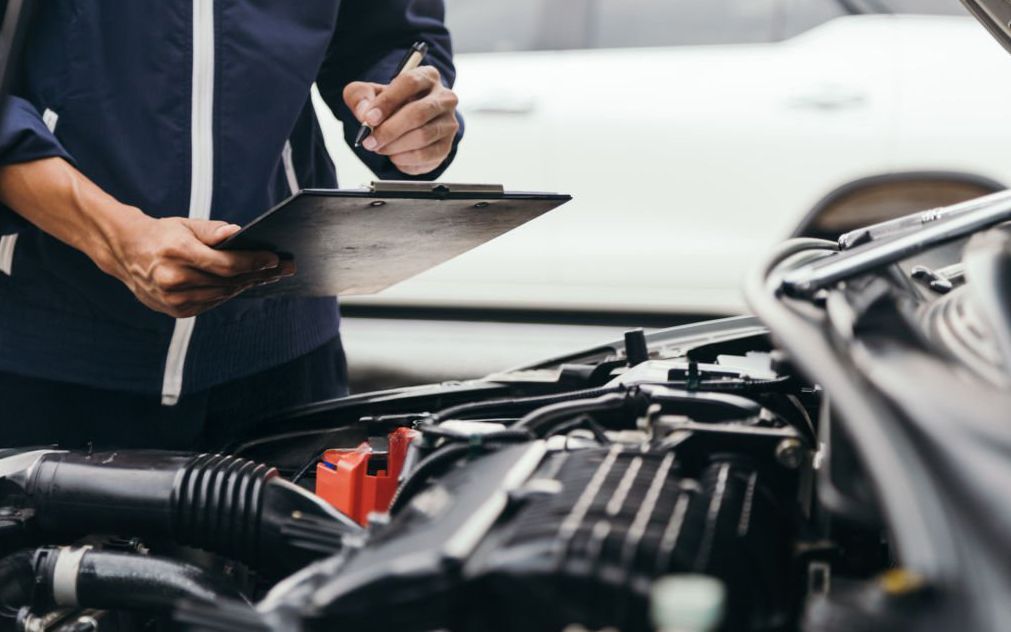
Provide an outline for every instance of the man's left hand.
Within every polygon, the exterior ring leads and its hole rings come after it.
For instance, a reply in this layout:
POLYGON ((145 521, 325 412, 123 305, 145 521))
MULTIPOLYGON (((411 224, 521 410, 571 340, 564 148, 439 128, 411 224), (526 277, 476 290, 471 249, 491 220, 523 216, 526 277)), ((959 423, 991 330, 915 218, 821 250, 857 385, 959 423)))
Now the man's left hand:
POLYGON ((455 111, 458 101, 456 94, 442 83, 438 70, 430 66, 423 66, 402 74, 388 85, 354 81, 346 87, 343 94, 345 102, 359 120, 370 125, 374 132, 362 143, 365 149, 388 157, 399 170, 410 175, 422 175, 433 171, 443 163, 451 151, 459 126, 455 111))

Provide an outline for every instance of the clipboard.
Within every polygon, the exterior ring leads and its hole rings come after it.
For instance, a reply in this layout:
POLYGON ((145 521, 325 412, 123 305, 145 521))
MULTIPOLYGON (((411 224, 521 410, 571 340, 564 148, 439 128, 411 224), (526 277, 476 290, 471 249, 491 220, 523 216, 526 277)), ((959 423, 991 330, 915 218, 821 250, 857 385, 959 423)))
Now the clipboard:
POLYGON ((403 181, 380 181, 365 189, 331 190, 312 189, 303 190, 242 228, 218 248, 228 250, 269 250, 296 261, 298 273, 276 283, 249 290, 241 296, 349 296, 373 294, 460 255, 546 213, 571 200, 571 196, 551 193, 506 192, 502 186, 403 181))

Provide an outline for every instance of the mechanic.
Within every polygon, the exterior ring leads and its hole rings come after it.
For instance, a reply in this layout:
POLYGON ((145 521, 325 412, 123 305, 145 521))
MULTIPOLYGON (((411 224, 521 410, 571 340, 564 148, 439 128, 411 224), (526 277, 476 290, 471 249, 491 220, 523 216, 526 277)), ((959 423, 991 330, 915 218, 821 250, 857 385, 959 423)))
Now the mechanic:
POLYGON ((362 121, 375 129, 357 154, 381 179, 435 179, 451 162, 462 134, 452 87, 454 71, 442 0, 308 0, 268 2, 249 0, 46 0, 33 16, 19 77, 0 123, 0 364, 0 446, 43 444, 188 448, 221 444, 258 418, 287 407, 346 394, 346 367, 339 334, 336 298, 235 298, 248 289, 296 273, 295 265, 269 252, 221 252, 211 247, 299 189, 338 186, 310 99, 313 82, 343 125, 350 144, 362 121), (428 63, 387 83, 407 50, 417 40, 429 43, 428 63))

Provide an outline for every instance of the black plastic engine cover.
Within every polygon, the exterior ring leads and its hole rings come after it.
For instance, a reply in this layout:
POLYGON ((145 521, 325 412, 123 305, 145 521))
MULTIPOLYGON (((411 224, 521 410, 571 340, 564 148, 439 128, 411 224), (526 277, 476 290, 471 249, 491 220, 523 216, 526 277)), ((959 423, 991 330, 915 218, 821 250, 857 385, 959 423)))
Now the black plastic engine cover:
POLYGON ((681 470, 674 454, 615 449, 557 453, 550 458, 540 473, 562 483, 562 491, 525 504, 484 544, 470 565, 469 619, 462 627, 472 630, 558 630, 575 621, 591 629, 613 626, 625 631, 650 629, 648 598, 653 580, 666 574, 699 573, 722 578, 728 591, 726 629, 776 629, 783 625, 789 604, 789 526, 765 479, 753 466, 733 460, 718 460, 706 465, 696 478, 681 470))
POLYGON ((626 631, 650 629, 648 595, 655 578, 674 573, 703 573, 722 579, 728 590, 726 629, 777 629, 789 622, 791 514, 777 501, 778 483, 747 462, 728 455, 701 464, 682 464, 671 451, 646 452, 632 446, 541 453, 539 464, 530 468, 530 447, 517 446, 475 460, 444 475, 343 568, 336 578, 318 587, 314 594, 315 628, 324 629, 336 622, 389 629, 520 630, 559 630, 575 622, 592 629, 614 626, 626 631), (494 522, 485 522, 489 499, 502 491, 504 480, 519 471, 526 472, 522 486, 510 482, 509 502, 498 506, 494 522), (480 537, 480 543, 464 557, 449 554, 463 537, 480 537), (482 532, 468 531, 476 522, 488 525, 482 532))

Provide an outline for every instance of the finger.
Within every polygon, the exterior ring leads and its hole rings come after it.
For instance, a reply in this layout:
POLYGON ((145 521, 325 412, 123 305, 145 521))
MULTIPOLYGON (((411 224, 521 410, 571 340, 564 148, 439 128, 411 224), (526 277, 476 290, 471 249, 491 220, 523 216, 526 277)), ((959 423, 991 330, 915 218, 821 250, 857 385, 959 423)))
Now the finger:
POLYGON ((173 247, 171 253, 191 267, 222 277, 232 277, 247 273, 276 268, 280 260, 276 254, 268 251, 220 251, 208 246, 219 243, 239 230, 237 226, 218 221, 183 218, 182 222, 194 236, 195 240, 180 239, 173 247))
POLYGON ((420 149, 414 150, 391 156, 390 159, 399 170, 410 175, 420 175, 430 172, 440 165, 449 154, 452 148, 452 137, 420 149))
POLYGON ((272 285, 279 282, 283 277, 275 277, 273 278, 267 279, 260 282, 247 285, 242 288, 237 296, 241 296, 242 293, 255 288, 263 287, 272 285))
POLYGON ((359 121, 363 121, 366 114, 370 108, 370 106, 383 89, 382 85, 365 82, 352 82, 346 86, 343 92, 343 98, 346 105, 354 114, 359 121))
POLYGON ((245 288, 265 282, 279 280, 293 275, 296 269, 293 261, 287 260, 281 262, 277 268, 230 277, 222 277, 207 273, 201 270, 190 268, 178 268, 174 271, 164 275, 155 274, 155 280, 161 290, 167 292, 184 292, 195 289, 205 289, 209 288, 228 289, 245 288))
POLYGON ((183 259, 188 266, 219 277, 233 278, 245 274, 258 272, 277 268, 281 262, 277 254, 267 251, 219 251, 199 244, 184 254, 183 259))
POLYGON ((275 282, 294 275, 296 270, 294 262, 289 260, 281 262, 277 268, 251 273, 245 274, 230 278, 209 277, 224 282, 233 287, 244 289, 269 282, 275 282))
POLYGON ((277 283, 284 278, 292 276, 296 270, 294 262, 289 260, 282 263, 278 271, 273 271, 268 274, 247 275, 242 281, 229 289, 215 288, 200 288, 193 290, 189 297, 190 301, 184 301, 179 309, 182 313, 176 317, 194 316, 203 313, 239 296, 244 292, 253 288, 267 286, 277 283), (218 298, 214 298, 214 291, 222 292, 218 298))
MULTIPOLYGON (((372 136, 363 145, 371 151, 378 151, 412 131, 422 128, 429 123, 443 117, 452 117, 451 124, 458 124, 455 118, 455 110, 458 100, 454 92, 447 90, 443 90, 408 104, 389 118, 386 122, 374 129, 372 136)), ((432 138, 426 145, 437 140, 432 138)))
POLYGON ((216 246, 241 230, 240 226, 222 221, 214 220, 199 220, 184 218, 182 221, 201 242, 209 246, 216 246))
POLYGON ((371 103, 371 108, 364 114, 364 122, 375 128, 381 124, 408 103, 420 95, 426 94, 437 86, 441 85, 439 72, 433 67, 427 65, 404 73, 395 78, 371 103))
MULTIPOLYGON (((446 113, 413 130, 409 131, 398 138, 382 145, 375 150, 377 154, 391 156, 425 148, 447 138, 452 138, 456 135, 459 126, 454 113, 446 113)), ((384 127, 393 123, 395 119, 391 119, 384 127)))

